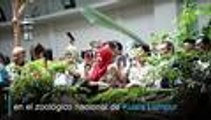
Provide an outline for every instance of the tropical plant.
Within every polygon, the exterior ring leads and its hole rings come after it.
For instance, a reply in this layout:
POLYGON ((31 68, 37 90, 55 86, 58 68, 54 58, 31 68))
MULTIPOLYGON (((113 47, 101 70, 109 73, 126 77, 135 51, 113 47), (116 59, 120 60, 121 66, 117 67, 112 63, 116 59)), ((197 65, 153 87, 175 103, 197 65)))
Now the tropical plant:
POLYGON ((197 11, 198 15, 202 15, 209 16, 211 15, 211 5, 209 2, 208 4, 204 4, 198 5, 198 10, 197 8, 198 12, 197 11))
POLYGON ((175 66, 176 62, 175 64, 175 56, 169 57, 171 58, 162 56, 156 55, 158 56, 153 56, 148 59, 149 63, 153 65, 153 69, 148 73, 147 78, 146 76, 147 81, 154 81, 154 83, 158 83, 164 79, 168 80, 169 82, 170 87, 173 87, 173 85, 175 81, 175 80, 182 79, 180 78, 181 74, 180 70, 176 67, 175 66))
POLYGON ((178 18, 178 22, 177 20, 178 25, 179 37, 180 41, 185 40, 187 38, 192 38, 196 36, 198 31, 197 31, 196 27, 198 17, 197 14, 197 4, 191 0, 186 0, 182 10, 178 18))
POLYGON ((160 32, 152 33, 150 37, 151 37, 150 40, 151 44, 154 45, 161 43, 163 41, 167 40, 168 36, 169 38, 169 33, 166 31, 158 31, 160 32))
POLYGON ((177 20, 178 26, 178 33, 174 33, 177 34, 177 38, 176 40, 180 42, 178 43, 182 43, 186 38, 196 38, 199 32, 197 25, 199 15, 201 17, 206 16, 210 16, 211 14, 211 4, 200 4, 193 0, 185 0, 183 8, 177 20))
POLYGON ((210 20, 207 26, 204 26, 202 29, 202 34, 206 36, 211 40, 211 17, 210 20))
POLYGON ((179 106, 179 110, 186 115, 188 115, 192 112, 193 114, 189 116, 195 116, 194 114, 200 115, 201 114, 207 114, 206 110, 207 111, 209 111, 211 103, 210 104, 211 96, 210 97, 211 89, 211 77, 210 79, 211 73, 211 63, 210 59, 211 53, 209 52, 198 52, 194 53, 180 53, 180 55, 178 58, 179 68, 181 72, 184 79, 184 83, 181 85, 177 91, 176 97, 176 101, 179 106))
POLYGON ((66 70, 67 66, 60 62, 53 63, 55 62, 49 62, 47 63, 48 68, 47 69, 44 60, 37 60, 39 61, 31 62, 25 65, 21 72, 21 73, 12 84, 10 88, 11 88, 11 92, 13 96, 14 101, 18 103, 35 102, 35 103, 38 102, 39 103, 42 96, 48 93, 52 93, 51 92, 54 88, 53 83, 54 77, 57 72, 61 72, 66 70))
MULTIPOLYGON (((95 96, 94 96, 88 100, 88 103, 93 103, 97 104, 101 103, 106 104, 104 103, 108 104, 111 103, 109 104, 119 103, 117 104, 126 103, 143 103, 152 102, 156 102, 157 99, 158 101, 160 100, 155 98, 153 101, 150 101, 150 99, 147 99, 147 97, 149 98, 150 95, 153 96, 151 95, 155 96, 161 94, 167 95, 171 95, 174 91, 175 90, 167 89, 157 89, 145 88, 135 87, 133 88, 127 88, 121 89, 123 88, 114 89, 110 89, 102 93, 98 94, 95 96)), ((168 100, 164 102, 168 102, 173 99, 168 99, 168 100)))

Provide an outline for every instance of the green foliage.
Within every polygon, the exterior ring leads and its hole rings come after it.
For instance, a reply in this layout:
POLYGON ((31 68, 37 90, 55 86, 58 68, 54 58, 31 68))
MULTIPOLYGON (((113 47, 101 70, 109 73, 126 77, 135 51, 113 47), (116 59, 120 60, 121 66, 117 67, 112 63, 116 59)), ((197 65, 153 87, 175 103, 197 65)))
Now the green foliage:
MULTIPOLYGON (((202 80, 208 79, 208 76, 210 75, 206 75, 204 70, 200 71, 201 67, 206 67, 206 64, 208 64, 210 60, 209 59, 211 55, 211 53, 209 52, 205 52, 191 51, 187 52, 183 51, 177 51, 175 54, 170 57, 166 57, 156 56, 149 58, 149 62, 154 66, 154 71, 153 71, 148 75, 151 75, 150 79, 157 79, 162 78, 164 77, 173 82, 174 80, 181 79, 187 80, 192 79, 196 80, 197 79, 204 79, 202 80), (199 60, 203 62, 204 66, 198 65, 199 60), (199 75, 200 73, 200 77, 199 75), (196 76, 197 74, 197 78, 196 76)), ((210 67, 206 68, 209 69, 209 68, 210 67)))
POLYGON ((202 29, 202 33, 206 36, 211 40, 211 17, 210 20, 207 26, 204 26, 202 29))
POLYGON ((52 72, 54 74, 58 72, 62 73, 66 71, 65 70, 69 67, 68 66, 65 62, 57 61, 52 62, 48 67, 48 70, 52 72))
MULTIPOLYGON (((29 102, 40 103, 48 103, 52 102, 57 103, 61 103, 63 102, 62 98, 65 96, 68 97, 68 103, 88 103, 92 104, 107 103, 105 104, 114 103, 135 103, 158 102, 167 97, 164 101, 172 100, 171 96, 175 94, 175 90, 169 89, 157 89, 137 87, 131 88, 122 88, 110 89, 104 92, 99 92, 94 95, 89 97, 85 95, 79 91, 78 87, 57 87, 53 86, 53 76, 51 72, 43 66, 43 61, 37 61, 35 62, 29 63, 26 65, 18 79, 12 83, 11 90, 15 103, 25 103, 29 102)), ((168 58, 169 57, 154 58, 155 62, 154 63, 156 71, 154 71, 155 73, 152 77, 157 77, 155 74, 158 74, 158 76, 164 76, 171 80, 175 80, 179 76, 183 78, 187 81, 190 80, 194 81, 197 77, 197 82, 201 80, 204 81, 201 83, 208 83, 206 81, 210 78, 211 68, 203 69, 209 72, 205 72, 198 67, 194 66, 195 62, 195 58, 200 58, 201 61, 210 61, 209 59, 211 55, 207 53, 192 52, 188 53, 184 52, 177 52, 172 59, 168 58), (176 60, 178 65, 177 68, 179 69, 172 69, 171 64, 176 60)), ((52 67, 51 71, 60 72, 65 69, 64 68, 62 63, 55 63, 57 67, 52 67)), ((52 63, 49 63, 49 68, 52 63)))
POLYGON ((179 34, 178 36, 180 40, 183 40, 187 38, 192 38, 196 36, 198 31, 197 32, 196 25, 198 17, 197 12, 197 4, 191 0, 188 1, 187 0, 183 7, 183 9, 178 18, 177 24, 178 22, 178 30, 179 34))
POLYGON ((121 88, 115 89, 109 89, 109 90, 99 94, 91 98, 88 102, 91 103, 104 103, 108 104, 117 103, 133 103, 137 102, 139 103, 143 102, 144 103, 148 101, 145 101, 144 97, 150 95, 155 94, 162 93, 170 95, 170 92, 171 94, 173 90, 169 90, 155 89, 145 88, 135 87, 133 88, 129 88, 119 89, 121 88))
POLYGON ((160 43, 167 39, 169 37, 169 33, 166 31, 158 31, 160 32, 152 33, 151 36, 150 41, 152 45, 155 45, 160 43))
POLYGON ((211 16, 211 4, 209 3, 205 4, 198 5, 198 13, 197 11, 198 15, 200 15, 211 16))
POLYGON ((60 72, 65 70, 63 63, 56 62, 56 63, 49 62, 47 63, 49 67, 49 69, 47 69, 45 64, 46 64, 44 60, 37 60, 39 61, 31 62, 25 65, 21 72, 21 73, 17 78, 12 84, 10 88, 11 88, 11 92, 13 96, 14 101, 18 102, 19 103, 23 103, 29 101, 40 102, 40 100, 44 94, 51 93, 51 92, 54 88, 53 83, 54 77, 56 72, 60 72))
MULTIPOLYGON (((209 59, 210 53, 208 52, 200 52, 196 51, 188 52, 189 53, 182 51, 181 52, 177 52, 176 55, 177 59, 178 67, 181 72, 181 76, 185 79, 187 80, 189 79, 193 79, 193 75, 192 77, 195 68, 198 66, 198 61, 203 61, 201 62, 209 61, 209 59)), ((197 78, 200 79, 201 79, 201 77, 197 78)), ((198 74, 200 73, 196 73, 194 74, 198 74)))
POLYGON ((164 77, 173 82, 174 80, 178 79, 179 76, 181 76, 181 74, 180 70, 176 67, 174 67, 174 65, 176 61, 176 57, 177 56, 173 55, 169 57, 170 56, 164 56, 154 55, 151 57, 149 57, 148 62, 153 65, 154 69, 148 74, 149 79, 153 79, 156 80, 164 78, 164 77))
POLYGON ((193 61, 188 63, 189 65, 183 71, 187 72, 186 73, 186 79, 184 84, 177 90, 177 94, 175 96, 175 100, 181 110, 185 111, 186 110, 191 111, 189 110, 193 111, 194 107, 196 109, 206 109, 210 107, 209 104, 210 106, 211 96, 210 98, 211 90, 211 69, 210 52, 209 54, 205 53, 201 53, 200 57, 201 61, 209 63, 209 66, 205 67, 204 67, 196 62, 193 61))
POLYGON ((47 103, 45 102, 50 103, 65 103, 78 104, 83 102, 83 98, 81 94, 78 91, 76 87, 72 86, 73 87, 65 86, 54 86, 52 91, 44 94, 40 100, 43 104, 43 102, 47 103), (69 98, 65 100, 65 101, 61 99, 64 97, 69 98))
POLYGON ((178 25, 178 29, 176 34, 177 38, 176 40, 180 43, 181 43, 187 38, 194 38, 198 36, 199 31, 197 27, 198 17, 210 16, 211 14, 211 4, 199 4, 196 2, 192 0, 185 0, 185 2, 182 10, 177 20, 178 25))
MULTIPOLYGON (((61 97, 66 96, 70 98, 69 102, 78 103, 82 102, 85 103, 126 103, 137 102, 141 103, 148 102, 152 102, 154 100, 149 100, 149 96, 155 96, 155 102, 160 98, 156 98, 156 96, 163 95, 167 95, 169 96, 174 95, 174 90, 170 90, 142 88, 124 88, 110 89, 104 92, 100 92, 93 96, 89 97, 80 92, 77 87, 57 87, 53 86, 54 75, 58 72, 63 72, 69 69, 67 64, 63 62, 58 61, 50 62, 46 62, 42 60, 37 61, 26 64, 21 72, 21 75, 12 83, 11 88, 11 92, 15 103, 23 103, 32 102, 37 103, 52 102, 62 102, 61 97)), ((185 80, 186 86, 178 92, 182 93, 186 93, 185 89, 186 90, 191 90, 185 94, 180 96, 187 96, 192 94, 190 93, 198 94, 200 88, 206 84, 210 84, 209 82, 211 74, 211 65, 205 68, 197 64, 198 59, 199 61, 211 63, 210 59, 211 55, 210 53, 188 52, 180 51, 176 51, 176 54, 170 57, 153 55, 153 56, 146 59, 155 68, 149 74, 147 79, 155 81, 164 77, 168 79, 173 82, 175 80, 179 77, 185 80), (191 85, 195 85, 195 87, 189 89, 191 85), (176 67, 173 67, 176 62, 176 67)), ((207 5, 207 9, 192 2, 188 2, 185 6, 179 17, 178 22, 178 33, 179 34, 175 33, 176 38, 172 40, 177 40, 181 42, 186 38, 191 38, 197 36, 197 31, 195 27, 197 20, 198 14, 209 14, 210 10, 210 5, 207 5)), ((92 23, 100 25, 107 28, 116 30, 130 37, 134 40, 140 42, 142 40, 129 30, 114 22, 107 16, 95 10, 89 8, 85 8, 84 13, 85 17, 92 23)), ((167 37, 173 37, 167 32, 160 32, 152 37, 154 43, 156 44, 163 40, 167 37)), ((210 35, 210 28, 209 25, 205 32, 206 34, 210 35)), ((183 97, 178 97, 181 99, 183 97)))

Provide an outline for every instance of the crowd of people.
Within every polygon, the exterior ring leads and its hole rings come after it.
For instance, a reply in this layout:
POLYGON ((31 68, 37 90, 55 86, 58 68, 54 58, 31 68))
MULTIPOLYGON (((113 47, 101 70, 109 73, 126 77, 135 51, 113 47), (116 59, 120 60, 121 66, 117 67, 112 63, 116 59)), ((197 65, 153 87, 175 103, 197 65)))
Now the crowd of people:
MULTIPOLYGON (((168 58, 168 61, 175 56, 177 49, 176 45, 166 37, 163 37, 163 41, 155 44, 145 45, 138 43, 134 43, 131 47, 129 51, 124 50, 126 46, 117 40, 103 41, 93 41, 89 43, 90 47, 85 49, 81 51, 74 45, 75 39, 70 32, 66 33, 70 40, 69 44, 63 53, 64 53, 61 58, 54 58, 52 49, 46 49, 43 45, 39 43, 31 48, 29 52, 31 56, 31 60, 26 60, 26 51, 22 46, 17 46, 13 48, 11 58, 5 56, 4 54, 0 53, 0 105, 2 105, 3 93, 4 89, 10 86, 12 82, 14 82, 18 76, 20 76, 22 71, 27 64, 36 61, 43 60, 48 63, 49 62, 59 61, 64 62, 68 69, 63 72, 57 72, 53 78, 53 82, 55 86, 79 86, 80 89, 84 87, 91 89, 92 93, 101 90, 105 90, 109 88, 123 88, 138 87, 163 88, 171 88, 177 86, 183 82, 180 78, 172 82, 164 75, 157 76, 153 73, 159 73, 157 67, 150 60, 150 58, 157 57, 157 58, 161 57, 168 58), (149 76, 154 76, 154 79, 150 78, 149 76)), ((199 38, 195 39, 188 38, 183 41, 182 45, 180 45, 181 51, 186 53, 199 52, 209 53, 211 50, 211 39, 207 36, 200 36, 199 38)), ((175 63, 174 58, 172 63, 167 62, 164 60, 159 62, 160 66, 164 64, 169 65, 170 69, 179 66, 171 65, 175 63)), ((205 64, 199 59, 197 59, 200 64, 205 64)))
MULTIPOLYGON (((89 48, 80 52, 74 44, 75 39, 73 38, 72 34, 68 32, 67 35, 70 39, 70 45, 65 49, 64 56, 58 60, 65 61, 68 65, 68 70, 63 73, 58 73, 55 78, 54 83, 56 85, 73 85, 80 80, 85 80, 88 84, 92 86, 113 87, 131 87, 135 86, 148 87, 169 88, 171 86, 167 79, 161 78, 156 78, 159 80, 153 81, 148 80, 147 77, 152 70, 156 68, 148 61, 148 58, 152 56, 166 56, 170 57, 174 55, 175 49, 173 42, 164 39, 161 43, 154 45, 144 45, 136 43, 132 46, 130 51, 124 51, 124 45, 120 42, 116 40, 108 41, 92 41, 89 48)), ((13 48, 12 53, 11 62, 2 54, 0 54, 0 83, 1 87, 8 86, 20 73, 23 66, 27 63, 25 59, 26 51, 23 47, 17 47, 13 48)), ((185 52, 196 51, 210 51, 211 47, 210 41, 208 37, 204 36, 196 40, 192 39, 188 39, 184 40, 182 48, 185 52)), ((36 44, 38 45, 32 47, 30 52, 31 56, 31 61, 42 59, 49 61, 54 61, 57 59, 53 59, 53 50, 47 49, 41 44, 36 44)))

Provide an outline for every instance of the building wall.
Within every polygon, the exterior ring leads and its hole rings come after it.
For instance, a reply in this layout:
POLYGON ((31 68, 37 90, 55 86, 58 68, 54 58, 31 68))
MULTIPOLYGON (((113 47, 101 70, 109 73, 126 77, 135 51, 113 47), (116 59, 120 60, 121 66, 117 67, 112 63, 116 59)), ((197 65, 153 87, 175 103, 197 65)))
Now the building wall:
MULTIPOLYGON (((211 21, 211 16, 200 16, 198 22, 198 26, 200 29, 205 25, 207 25, 205 24, 209 22, 210 19, 211 21)), ((211 4, 211 0, 198 0, 199 3, 206 4, 211 4)))
MULTIPOLYGON (((61 19, 53 22, 37 25, 35 26, 34 33, 34 37, 35 37, 33 41, 23 41, 23 46, 28 49, 29 49, 32 44, 41 43, 47 47, 53 49, 54 57, 59 57, 63 55, 64 51, 68 44, 68 39, 65 35, 66 32, 69 31, 73 33, 76 39, 76 45, 80 51, 88 47, 88 43, 93 40, 118 40, 125 44, 132 40, 131 39, 115 31, 110 30, 97 26, 92 25, 87 22, 83 17, 80 17, 76 19, 65 20, 61 19)), ((151 33, 161 30, 174 30, 175 26, 173 22, 178 12, 177 9, 178 5, 177 0, 144 0, 129 6, 126 6, 114 9, 109 11, 105 11, 105 13, 133 31, 138 35, 144 40, 147 41, 149 38, 151 33)), ((12 47, 11 43, 12 39, 10 30, 5 31, 0 29, 0 50, 10 54, 10 50, 12 47)))
MULTIPOLYGON (((47 24, 42 26, 38 26, 35 28, 35 32, 34 36, 36 36, 34 42, 26 43, 25 46, 38 42, 40 42, 46 46, 54 49, 54 56, 58 57, 62 55, 64 51, 68 44, 69 39, 65 36, 65 32, 69 31, 73 33, 77 40, 76 45, 80 50, 85 49, 88 47, 88 43, 93 40, 119 40, 123 43, 127 43, 126 42, 131 40, 131 39, 115 31, 109 30, 108 29, 97 26, 92 25, 88 23, 85 19, 75 19, 77 20, 67 21, 62 21, 64 20, 57 21, 53 23, 47 24)), ((135 5, 122 7, 111 11, 106 11, 105 13, 110 16, 114 19, 119 22, 133 31, 145 40, 148 39, 149 35, 153 30, 155 28, 154 23, 154 4, 153 0, 149 0, 143 4, 139 4, 135 5)))

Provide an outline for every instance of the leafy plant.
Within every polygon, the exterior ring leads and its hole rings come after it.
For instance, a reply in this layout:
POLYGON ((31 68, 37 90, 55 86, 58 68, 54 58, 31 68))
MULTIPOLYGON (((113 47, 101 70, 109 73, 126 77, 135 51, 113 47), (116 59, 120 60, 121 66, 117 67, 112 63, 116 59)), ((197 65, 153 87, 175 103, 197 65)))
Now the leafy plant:
POLYGON ((198 10, 197 8, 198 12, 197 11, 198 15, 202 15, 209 16, 211 15, 211 4, 209 3, 205 4, 198 5, 198 10))
POLYGON ((207 26, 204 26, 202 29, 202 34, 203 34, 209 38, 211 41, 211 17, 210 20, 207 26))
POLYGON ((95 96, 91 98, 88 102, 91 103, 104 103, 109 104, 118 103, 134 103, 138 102, 139 103, 143 102, 143 103, 147 102, 146 99, 143 98, 146 97, 149 95, 157 94, 162 93, 170 95, 171 92, 172 94, 172 90, 153 89, 147 88, 133 87, 135 88, 114 89, 111 89, 95 96))
POLYGON ((177 64, 176 61, 176 55, 168 56, 153 55, 152 57, 149 57, 148 62, 153 65, 153 67, 152 71, 150 71, 147 77, 148 79, 146 80, 153 80, 155 84, 157 82, 155 81, 160 81, 165 78, 166 79, 170 82, 170 85, 173 85, 174 81, 180 79, 181 73, 180 69, 174 66, 177 64))
POLYGON ((187 38, 193 38, 197 37, 197 36, 199 32, 197 25, 199 15, 201 17, 206 16, 210 16, 211 14, 211 4, 199 4, 197 3, 193 0, 184 0, 184 5, 182 10, 177 20, 178 25, 178 29, 177 32, 179 32, 174 34, 177 34, 177 38, 176 40, 180 43, 181 43, 187 38))
POLYGON ((169 33, 166 31, 158 31, 160 32, 152 33, 151 36, 150 41, 151 39, 151 44, 155 45, 162 42, 167 39, 168 36, 169 38, 169 33))
POLYGON ((53 73, 51 74, 54 74, 58 72, 61 73, 66 72, 64 71, 68 69, 68 67, 67 63, 60 61, 55 61, 53 62, 48 66, 48 70, 51 72, 53 73))
POLYGON ((47 69, 45 64, 46 64, 44 60, 37 60, 39 61, 31 62, 25 65, 21 72, 21 73, 17 78, 12 84, 10 88, 11 88, 11 92, 13 96, 14 101, 15 101, 18 103, 35 102, 40 102, 40 100, 44 94, 51 93, 51 92, 54 88, 53 83, 54 77, 57 72, 60 72, 65 70, 64 64, 62 63, 57 62, 55 63, 51 62, 47 62, 49 69, 48 68, 47 69))
POLYGON ((192 38, 196 36, 198 31, 197 32, 196 26, 198 17, 197 12, 197 4, 191 0, 186 0, 182 10, 179 16, 177 21, 178 25, 178 30, 179 34, 178 36, 180 41, 183 40, 185 40, 187 38, 192 38))

